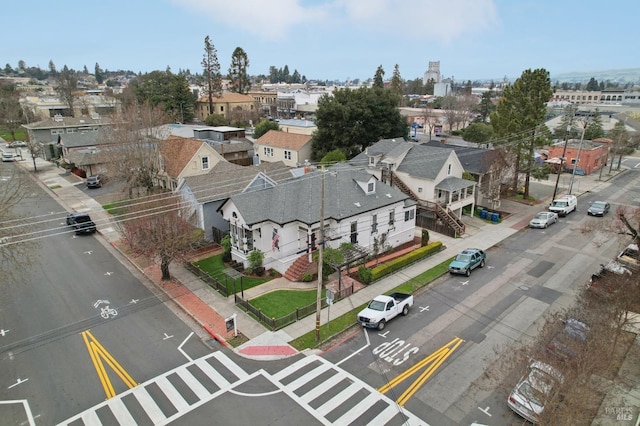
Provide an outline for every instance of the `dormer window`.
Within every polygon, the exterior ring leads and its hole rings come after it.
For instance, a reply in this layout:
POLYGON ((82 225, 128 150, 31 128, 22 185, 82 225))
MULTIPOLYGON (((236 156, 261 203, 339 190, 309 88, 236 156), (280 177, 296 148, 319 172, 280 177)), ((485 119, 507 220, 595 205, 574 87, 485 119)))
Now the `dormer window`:
POLYGON ((367 193, 371 193, 375 191, 375 183, 373 182, 369 182, 367 188, 367 193))
POLYGON ((209 169, 209 158, 206 156, 201 158, 202 164, 202 169, 205 170, 209 169))
POLYGON ((448 166, 447 175, 451 175, 451 169, 452 167, 450 163, 448 166))
POLYGON ((375 161, 374 157, 369 157, 369 165, 371 166, 375 165, 375 161))

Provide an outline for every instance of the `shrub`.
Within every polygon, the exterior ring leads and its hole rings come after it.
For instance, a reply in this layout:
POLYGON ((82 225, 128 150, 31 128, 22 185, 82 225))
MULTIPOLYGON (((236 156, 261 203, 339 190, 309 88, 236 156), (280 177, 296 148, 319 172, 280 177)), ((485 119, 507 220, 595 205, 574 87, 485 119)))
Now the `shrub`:
POLYGON ((231 251, 231 237, 228 235, 227 235, 223 237, 220 243, 220 244, 223 248, 225 253, 230 253, 231 251))
POLYGON ((260 266, 260 267, 255 268, 255 272, 257 276, 263 276, 265 273, 265 267, 260 266))
POLYGON ((413 251, 395 259, 373 268, 372 271, 372 281, 377 280, 404 267, 428 256, 441 250, 443 244, 439 241, 437 241, 414 250, 413 251))
POLYGON ((423 247, 427 245, 428 245, 430 236, 428 230, 424 229, 422 230, 421 241, 421 246, 423 247))
POLYGON ((246 268, 244 271, 244 275, 253 275, 254 272, 253 269, 249 268, 246 268))
POLYGON ((313 274, 309 272, 306 272, 302 275, 301 280, 303 282, 311 282, 313 279, 313 274))
POLYGON ((360 266, 358 270, 358 274, 360 281, 364 284, 370 284, 372 280, 372 270, 369 268, 365 266, 360 266))
POLYGON ((257 249, 252 251, 251 251, 248 256, 249 267, 252 269, 255 269, 263 265, 262 264, 264 259, 264 255, 262 251, 261 251, 257 249))

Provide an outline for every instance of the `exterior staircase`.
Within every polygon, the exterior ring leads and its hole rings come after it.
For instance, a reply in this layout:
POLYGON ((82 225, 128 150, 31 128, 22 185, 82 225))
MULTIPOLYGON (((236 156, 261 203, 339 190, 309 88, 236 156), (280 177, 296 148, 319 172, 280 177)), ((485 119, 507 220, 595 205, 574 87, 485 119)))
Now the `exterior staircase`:
POLYGON ((388 174, 391 185, 397 188, 414 200, 422 207, 431 211, 434 211, 439 218, 450 227, 455 230, 457 235, 463 235, 465 232, 465 224, 458 218, 438 203, 421 200, 410 189, 407 185, 392 172, 389 171, 388 174))
POLYGON ((292 265, 288 268, 284 275, 284 277, 290 281, 297 282, 302 281, 302 277, 306 272, 314 272, 315 264, 308 261, 308 254, 304 254, 296 259, 292 265))

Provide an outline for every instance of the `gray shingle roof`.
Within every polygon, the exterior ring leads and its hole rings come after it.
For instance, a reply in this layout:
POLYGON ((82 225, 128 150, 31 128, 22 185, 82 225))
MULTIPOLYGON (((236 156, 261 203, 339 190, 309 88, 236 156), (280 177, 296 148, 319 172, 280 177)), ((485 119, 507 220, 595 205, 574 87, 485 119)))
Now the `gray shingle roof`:
POLYGON ((480 148, 468 147, 444 144, 438 141, 430 141, 422 144, 424 146, 438 147, 455 151, 465 171, 477 174, 484 174, 488 172, 494 160, 501 155, 499 151, 480 148))
POLYGON ((262 163, 258 166, 242 166, 224 161, 219 161, 207 174, 187 177, 184 180, 191 190, 198 202, 203 203, 226 199, 235 194, 241 193, 254 179, 261 172, 268 176, 273 182, 280 182, 292 177, 290 170, 282 162, 266 163, 262 163))
POLYGON ((349 163, 355 166, 363 166, 369 164, 368 159, 369 155, 382 155, 381 162, 376 165, 381 168, 385 163, 389 162, 397 165, 396 171, 404 172, 414 177, 433 180, 443 168, 451 153, 451 150, 442 148, 420 145, 400 139, 384 139, 376 143, 363 152, 354 157, 349 163))
MULTIPOLYGON (((232 196, 231 199, 248 225, 269 221, 282 225, 295 221, 307 224, 320 222, 322 171, 315 171, 298 178, 283 182, 274 187, 253 192, 232 196)), ((330 172, 325 172, 325 219, 343 220, 365 212, 379 209, 405 200, 409 197, 395 188, 376 182, 374 193, 365 194, 356 182, 369 182, 373 177, 367 173, 346 164, 340 164, 330 168, 330 172)))
POLYGON ((468 187, 476 185, 476 182, 451 176, 444 179, 435 186, 436 189, 444 190, 449 192, 459 190, 468 187))

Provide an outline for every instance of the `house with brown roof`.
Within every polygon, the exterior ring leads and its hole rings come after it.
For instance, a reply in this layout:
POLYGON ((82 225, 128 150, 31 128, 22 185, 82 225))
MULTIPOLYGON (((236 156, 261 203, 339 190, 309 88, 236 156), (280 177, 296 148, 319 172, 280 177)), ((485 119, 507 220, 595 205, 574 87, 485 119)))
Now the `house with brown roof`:
POLYGON ((311 155, 311 146, 312 136, 302 134, 290 133, 274 130, 270 130, 255 141, 254 146, 254 152, 258 157, 260 162, 274 162, 281 161, 286 165, 290 167, 297 167, 305 163, 305 160, 309 160, 311 155))
POLYGON ((204 121, 210 114, 219 114, 228 119, 238 118, 251 119, 254 114, 257 118, 257 112, 256 103, 253 97, 248 95, 237 93, 223 93, 221 96, 213 98, 213 110, 210 109, 209 100, 208 96, 202 96, 197 100, 194 112, 196 117, 204 121))
POLYGON ((166 189, 175 190, 182 179, 189 176, 195 176, 208 173, 215 164, 226 160, 211 146, 204 141, 174 136, 172 136, 167 139, 158 143, 159 154, 159 160, 157 180, 157 185, 166 189))

